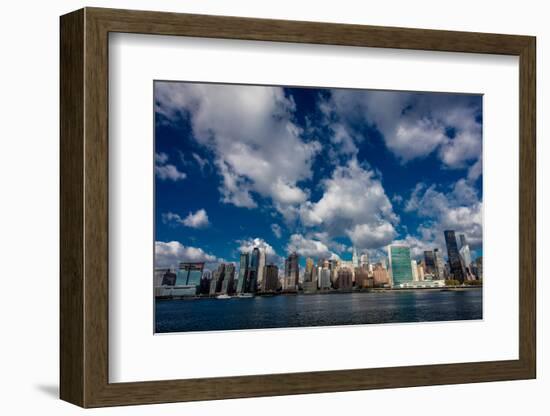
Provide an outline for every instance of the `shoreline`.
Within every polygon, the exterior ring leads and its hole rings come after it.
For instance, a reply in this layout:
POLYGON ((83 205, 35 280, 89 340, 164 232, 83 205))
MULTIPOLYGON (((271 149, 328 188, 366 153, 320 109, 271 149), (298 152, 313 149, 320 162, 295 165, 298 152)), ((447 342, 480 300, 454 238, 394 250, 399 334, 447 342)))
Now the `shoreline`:
POLYGON ((219 295, 172 296, 156 296, 155 301, 185 300, 189 301, 202 300, 215 300, 252 299, 256 297, 260 297, 265 298, 281 296, 305 296, 328 295, 353 294, 383 293, 400 292, 435 291, 447 292, 450 291, 463 291, 477 289, 482 289, 484 285, 467 285, 463 286, 436 287, 414 288, 375 288, 356 290, 321 290, 314 292, 305 292, 301 291, 289 292, 260 292, 248 297, 240 297, 237 295, 231 295, 225 298, 218 298, 219 295))

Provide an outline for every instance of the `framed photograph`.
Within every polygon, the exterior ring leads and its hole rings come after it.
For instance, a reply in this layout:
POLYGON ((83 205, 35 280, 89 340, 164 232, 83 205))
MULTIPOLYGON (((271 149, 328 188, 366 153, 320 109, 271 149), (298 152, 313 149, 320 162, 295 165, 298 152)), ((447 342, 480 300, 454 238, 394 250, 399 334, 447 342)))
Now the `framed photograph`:
POLYGON ((536 378, 535 169, 535 37, 90 8, 61 16, 61 369, 60 398, 83 407, 93 407, 536 378))

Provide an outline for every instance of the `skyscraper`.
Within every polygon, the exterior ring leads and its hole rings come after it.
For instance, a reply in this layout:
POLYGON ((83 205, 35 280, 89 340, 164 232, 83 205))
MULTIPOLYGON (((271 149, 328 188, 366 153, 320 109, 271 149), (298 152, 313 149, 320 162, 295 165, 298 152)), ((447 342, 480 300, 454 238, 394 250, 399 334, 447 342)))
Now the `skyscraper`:
POLYGON ((352 271, 350 268, 346 267, 342 267, 337 270, 336 288, 342 290, 346 290, 351 289, 353 284, 352 277, 352 271))
POLYGON ((368 255, 367 253, 363 253, 360 257, 360 262, 359 266, 362 268, 368 268, 369 262, 368 255))
POLYGON ((470 250, 469 245, 466 244, 461 247, 459 251, 462 260, 464 265, 464 268, 468 270, 467 271, 471 273, 471 262, 472 264, 471 254, 470 250))
POLYGON ((426 274, 435 274, 435 267, 436 269, 434 253, 433 251, 426 250, 428 251, 424 251, 424 258, 425 270, 424 270, 426 274))
POLYGON ((220 293, 222 290, 223 284, 225 277, 225 273, 226 265, 222 262, 218 267, 217 272, 216 270, 213 274, 213 280, 216 279, 215 289, 215 293, 220 293))
POLYGON ((354 268, 358 268, 359 266, 359 259, 356 248, 355 249, 355 245, 353 248, 352 263, 352 267, 354 268))
POLYGON ((435 271, 435 275, 436 279, 440 279, 441 280, 445 279, 445 268, 443 258, 441 253, 438 248, 434 249, 435 271))
POLYGON ((355 284, 356 288, 362 289, 363 288, 369 287, 369 276, 367 268, 360 267, 355 269, 355 284))
POLYGON ((304 282, 309 282, 313 281, 314 262, 313 259, 308 257, 306 260, 306 265, 304 273, 304 282))
POLYGON ((246 292, 255 293, 257 289, 258 270, 260 259, 260 249, 255 246, 251 254, 248 272, 247 281, 247 285, 246 292))
POLYGON ((418 268, 417 262, 414 260, 411 261, 411 265, 413 281, 419 281, 419 277, 418 268))
POLYGON ((326 290, 331 288, 331 271, 327 268, 322 267, 324 268, 319 268, 319 281, 318 288, 322 290, 326 290))
POLYGON ((234 293, 235 289, 234 288, 235 266, 232 262, 225 265, 224 277, 221 288, 220 292, 224 294, 230 294, 234 293))
POLYGON ((457 280, 462 283, 464 282, 465 276, 460 255, 458 248, 455 234, 455 230, 445 230, 444 233, 447 248, 448 256, 448 260, 450 269, 450 273, 453 275, 453 279, 457 280))
POLYGON ((470 249, 465 236, 464 234, 460 234, 459 237, 461 244, 459 251, 461 258, 463 262, 463 265, 466 270, 467 274, 468 275, 472 273, 472 266, 471 268, 472 261, 470 249))
POLYGON ((373 274, 374 286, 377 287, 382 287, 388 285, 390 281, 389 278, 388 271, 380 264, 378 264, 373 267, 373 274))
POLYGON ((288 282, 289 289, 297 287, 299 282, 299 257, 297 253, 293 251, 285 261, 285 278, 288 282))
POLYGON ((257 287, 261 288, 263 285, 264 272, 264 268, 266 264, 266 250, 263 248, 259 248, 258 266, 257 273, 257 287))
POLYGON ((273 292, 277 290, 279 286, 278 267, 272 264, 269 264, 264 267, 263 291, 269 292, 273 292))
POLYGON ((237 287, 237 293, 244 293, 246 290, 246 281, 248 273, 249 253, 244 252, 240 254, 240 260, 238 280, 237 287))
POLYGON ((467 245, 468 245, 466 238, 464 234, 460 234, 459 237, 460 242, 460 246, 461 248, 467 245))
POLYGON ((393 244, 388 246, 388 255, 389 273, 392 286, 396 286, 402 283, 411 282, 413 278, 412 274, 410 250, 409 246, 400 244, 393 244))

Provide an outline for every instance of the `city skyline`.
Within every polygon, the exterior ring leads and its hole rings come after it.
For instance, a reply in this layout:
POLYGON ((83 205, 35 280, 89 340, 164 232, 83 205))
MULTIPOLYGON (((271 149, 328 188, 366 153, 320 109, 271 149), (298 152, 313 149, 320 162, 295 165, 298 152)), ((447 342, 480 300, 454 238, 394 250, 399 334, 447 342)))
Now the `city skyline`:
POLYGON ((176 267, 181 262, 205 262, 212 271, 221 263, 240 264, 240 253, 262 246, 266 253, 265 263, 284 267, 284 261, 292 251, 300 256, 300 270, 308 257, 353 260, 353 249, 374 259, 381 258, 388 244, 407 244, 415 261, 423 257, 425 251, 437 249, 446 261, 449 256, 443 231, 450 229, 465 235, 469 243, 467 255, 473 260, 483 254, 481 214, 482 201, 481 150, 482 99, 479 95, 306 88, 290 88, 170 82, 155 82, 155 267, 176 267))
POLYGON ((351 261, 321 258, 315 259, 307 256, 304 269, 299 266, 300 256, 294 251, 285 259, 283 271, 275 264, 266 263, 266 249, 256 246, 250 251, 241 251, 238 271, 234 263, 219 263, 215 271, 205 270, 205 262, 181 262, 177 268, 156 268, 154 278, 155 298, 161 300, 172 299, 204 299, 213 297, 217 299, 248 298, 256 296, 271 296, 283 294, 293 294, 354 293, 377 290, 416 289, 447 289, 453 287, 481 287, 483 279, 482 256, 472 261, 469 245, 465 234, 456 235, 454 230, 444 230, 449 261, 444 262, 439 249, 425 251, 423 260, 419 261, 412 259, 409 245, 401 243, 387 245, 387 258, 377 262, 370 261, 366 252, 360 255, 354 247, 351 261))

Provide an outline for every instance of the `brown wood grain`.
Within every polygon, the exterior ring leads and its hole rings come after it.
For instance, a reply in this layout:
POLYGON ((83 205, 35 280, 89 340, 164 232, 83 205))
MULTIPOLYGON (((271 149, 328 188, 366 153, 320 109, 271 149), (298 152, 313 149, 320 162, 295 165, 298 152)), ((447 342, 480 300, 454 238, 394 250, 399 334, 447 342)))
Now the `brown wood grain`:
POLYGON ((83 208, 84 187, 83 182, 83 144, 84 122, 83 106, 84 80, 84 11, 80 10, 61 18, 60 27, 60 111, 61 115, 60 128, 60 313, 60 398, 79 405, 84 405, 83 379, 85 372, 83 357, 84 343, 84 316, 83 312, 84 296, 83 283, 84 279, 83 264, 84 249, 83 208))
POLYGON ((61 156, 61 252, 60 329, 61 347, 61 398, 83 407, 89 407, 296 394, 522 379, 536 377, 535 288, 536 284, 535 255, 536 244, 535 141, 536 111, 535 82, 535 37, 524 36, 351 25, 106 9, 86 8, 61 17, 61 156), (519 328, 519 360, 281 374, 127 383, 108 383, 108 72, 108 32, 115 32, 357 46, 513 55, 520 57, 520 139, 518 149, 520 156, 520 213, 519 328))

